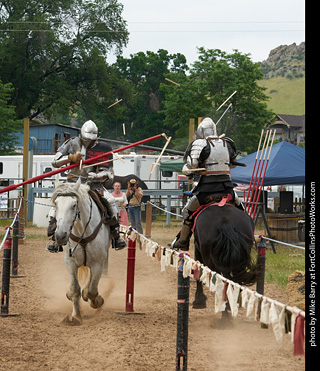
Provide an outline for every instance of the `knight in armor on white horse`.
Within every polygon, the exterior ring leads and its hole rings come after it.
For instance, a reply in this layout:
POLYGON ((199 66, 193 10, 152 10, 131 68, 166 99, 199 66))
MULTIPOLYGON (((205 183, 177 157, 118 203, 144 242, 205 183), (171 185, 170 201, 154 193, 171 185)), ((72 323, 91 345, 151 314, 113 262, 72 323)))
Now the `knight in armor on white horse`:
POLYGON ((214 201, 214 195, 230 195, 230 201, 240 208, 243 208, 236 194, 233 189, 234 185, 231 180, 230 171, 232 164, 236 157, 236 149, 233 140, 222 135, 218 136, 215 123, 209 118, 205 118, 200 124, 194 135, 195 140, 192 141, 187 148, 184 155, 184 164, 183 171, 191 180, 196 174, 200 176, 198 184, 192 191, 192 196, 188 201, 182 211, 183 220, 182 227, 175 240, 171 244, 172 248, 188 251, 190 238, 192 234, 191 230, 193 226, 194 219, 192 215, 200 206, 214 201))
MULTIPOLYGON (((109 222, 112 239, 112 247, 118 250, 126 247, 126 242, 120 237, 118 216, 119 210, 114 198, 107 190, 101 196, 101 191, 103 188, 103 182, 109 179, 113 181, 114 175, 112 167, 108 167, 106 163, 96 166, 93 165, 87 168, 76 167, 70 170, 67 176, 67 182, 75 182, 80 178, 87 182, 91 189, 100 193, 102 202, 106 208, 108 214, 111 219, 109 222)), ((53 167, 58 168, 70 164, 79 163, 82 159, 86 159, 87 155, 87 151, 97 145, 97 136, 98 130, 96 124, 90 120, 83 124, 79 136, 73 137, 66 141, 59 147, 55 156, 52 162, 53 167)), ((48 237, 53 236, 56 228, 55 209, 51 208, 49 215, 48 237)), ((57 245, 55 241, 46 248, 51 252, 56 252, 63 251, 62 247, 57 245)))

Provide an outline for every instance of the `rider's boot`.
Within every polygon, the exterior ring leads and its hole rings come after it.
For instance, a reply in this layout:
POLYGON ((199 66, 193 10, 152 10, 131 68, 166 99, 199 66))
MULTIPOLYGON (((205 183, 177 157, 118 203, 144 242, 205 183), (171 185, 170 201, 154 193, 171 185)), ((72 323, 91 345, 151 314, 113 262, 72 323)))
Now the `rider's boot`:
POLYGON ((49 224, 47 230, 47 236, 49 237, 54 235, 56 228, 56 218, 52 217, 50 217, 49 224))
POLYGON ((56 220, 54 217, 50 217, 49 223, 48 227, 47 232, 48 237, 52 236, 52 237, 47 244, 46 248, 49 252, 54 253, 61 252, 63 251, 63 247, 61 245, 57 245, 55 241, 54 235, 56 228, 56 220))
POLYGON ((177 236, 176 240, 172 243, 172 248, 174 249, 178 249, 183 251, 187 251, 189 250, 189 246, 190 240, 192 233, 191 231, 193 223, 189 220, 185 220, 182 225, 182 226, 181 230, 177 236))
POLYGON ((52 253, 56 253, 61 252, 63 251, 63 247, 61 245, 57 245, 55 241, 52 240, 52 243, 50 244, 49 245, 50 241, 48 243, 46 247, 46 251, 47 250, 52 253))
POLYGON ((112 239, 112 248, 114 248, 116 250, 120 250, 126 247, 127 245, 125 240, 121 237, 120 238, 119 228, 119 224, 115 224, 117 225, 110 226, 110 230, 112 239))
POLYGON ((183 251, 189 251, 189 244, 192 233, 191 231, 194 221, 194 217, 192 217, 193 214, 197 209, 200 205, 197 196, 194 195, 190 198, 185 206, 182 211, 183 221, 181 230, 174 241, 172 242, 171 247, 174 249, 179 249, 183 251))

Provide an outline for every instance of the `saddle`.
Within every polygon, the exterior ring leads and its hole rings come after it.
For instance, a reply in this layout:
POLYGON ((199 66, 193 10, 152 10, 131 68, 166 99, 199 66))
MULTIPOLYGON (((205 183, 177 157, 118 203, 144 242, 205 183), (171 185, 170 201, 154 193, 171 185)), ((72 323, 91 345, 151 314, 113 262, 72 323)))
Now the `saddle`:
MULTIPOLYGON (((222 200, 225 200, 228 205, 234 205, 234 203, 230 202, 232 199, 232 198, 231 194, 227 193, 217 193, 209 195, 205 199, 205 204, 204 206, 215 204, 219 205, 222 200)), ((221 206, 223 206, 222 204, 221 206)))
POLYGON ((99 209, 102 216, 103 223, 107 225, 110 223, 112 218, 111 217, 108 212, 108 208, 106 204, 104 199, 100 193, 94 190, 89 189, 89 192, 88 192, 90 196, 96 204, 99 209))
POLYGON ((208 207, 213 206, 217 206, 222 207, 226 205, 229 205, 234 206, 235 204, 230 202, 228 202, 232 200, 232 198, 231 194, 214 194, 209 196, 204 200, 209 202, 201 206, 200 205, 192 215, 192 217, 194 221, 192 229, 192 233, 194 231, 198 217, 201 213, 204 210, 208 207))

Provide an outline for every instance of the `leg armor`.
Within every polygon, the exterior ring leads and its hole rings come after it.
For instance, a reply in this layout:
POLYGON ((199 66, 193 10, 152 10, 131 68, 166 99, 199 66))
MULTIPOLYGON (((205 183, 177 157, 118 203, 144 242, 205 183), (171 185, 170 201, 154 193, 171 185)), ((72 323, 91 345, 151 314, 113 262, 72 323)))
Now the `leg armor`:
POLYGON ((51 238, 47 244, 46 249, 50 252, 54 253, 63 251, 63 250, 62 246, 58 246, 55 241, 54 235, 56 228, 56 222, 57 222, 55 217, 56 213, 56 211, 54 207, 51 207, 51 208, 48 214, 49 218, 49 223, 47 231, 47 236, 51 238))
POLYGON ((125 240, 120 237, 119 230, 119 223, 118 219, 119 209, 115 199, 112 195, 112 194, 105 190, 104 195, 102 198, 107 208, 109 213, 111 214, 110 229, 111 234, 112 238, 112 247, 118 250, 122 249, 127 246, 125 240))
POLYGON ((115 198, 112 195, 112 194, 105 190, 104 195, 102 198, 106 207, 108 211, 111 216, 111 218, 117 220, 118 218, 119 209, 116 202, 115 198))
POLYGON ((240 209, 244 211, 244 207, 242 202, 240 200, 236 192, 234 190, 234 198, 235 206, 240 209))
POLYGON ((183 207, 182 214, 183 218, 181 231, 178 234, 175 240, 172 244, 172 248, 184 250, 182 251, 188 251, 189 249, 189 242, 192 234, 191 230, 193 225, 193 220, 192 215, 195 210, 200 206, 200 204, 196 196, 192 196, 188 201, 184 208, 183 207))

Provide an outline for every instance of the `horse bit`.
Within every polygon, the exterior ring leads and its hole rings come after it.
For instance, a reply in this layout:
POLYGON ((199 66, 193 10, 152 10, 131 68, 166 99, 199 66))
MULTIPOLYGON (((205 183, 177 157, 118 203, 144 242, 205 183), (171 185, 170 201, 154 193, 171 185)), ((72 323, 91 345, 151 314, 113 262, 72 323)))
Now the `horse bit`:
MULTIPOLYGON (((77 194, 73 192, 68 192, 70 193, 62 193, 57 195, 57 197, 76 197, 77 199, 77 205, 76 203, 77 209, 75 215, 69 230, 72 235, 72 232, 71 232, 75 223, 77 219, 81 220, 80 214, 80 210, 78 204, 78 199, 77 194)), ((81 240, 82 240, 88 226, 91 220, 92 214, 92 200, 90 196, 90 213, 88 221, 80 238, 76 245, 75 245, 73 249, 69 249, 69 256, 71 257, 75 250, 78 246, 81 240)))

